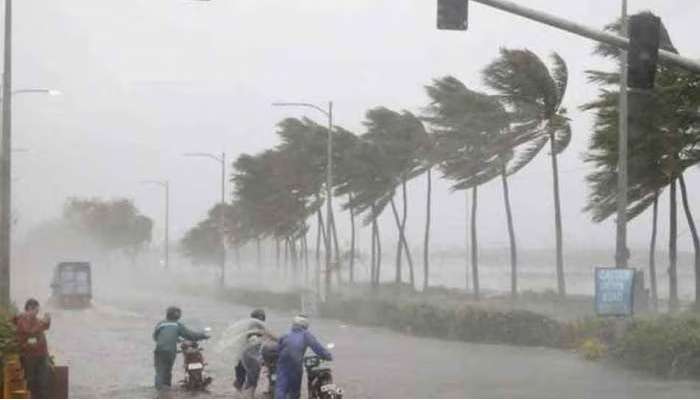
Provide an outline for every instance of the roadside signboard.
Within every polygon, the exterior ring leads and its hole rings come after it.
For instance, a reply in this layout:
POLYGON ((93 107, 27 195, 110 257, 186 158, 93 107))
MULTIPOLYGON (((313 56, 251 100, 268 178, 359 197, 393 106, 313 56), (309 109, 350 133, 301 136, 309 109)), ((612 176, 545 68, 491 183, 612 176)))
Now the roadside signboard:
POLYGON ((595 269, 595 310, 598 316, 629 316, 633 314, 633 300, 635 270, 627 268, 606 268, 600 267, 595 269))

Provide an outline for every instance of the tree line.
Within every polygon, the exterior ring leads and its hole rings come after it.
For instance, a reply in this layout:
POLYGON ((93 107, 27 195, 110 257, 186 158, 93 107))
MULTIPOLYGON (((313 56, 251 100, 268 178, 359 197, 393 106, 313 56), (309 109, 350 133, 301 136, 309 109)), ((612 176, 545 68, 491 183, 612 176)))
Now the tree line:
MULTIPOLYGON (((365 112, 364 131, 358 134, 338 126, 332 127, 334 175, 332 192, 350 221, 350 249, 340 249, 334 214, 326 221, 321 210, 324 204, 327 128, 309 119, 286 118, 277 124, 278 145, 255 155, 242 154, 233 164, 234 201, 214 207, 204 221, 189 231, 181 243, 184 254, 201 260, 221 250, 217 213, 226 212, 225 236, 234 250, 249 242, 256 242, 259 256, 260 240, 269 239, 275 241, 278 266, 282 249, 289 255, 294 269, 304 268, 308 277, 309 234, 315 225, 316 281, 323 275, 328 289, 334 277, 340 282, 340 267, 346 268, 349 282, 355 281, 356 231, 359 223, 371 228, 370 281, 376 287, 383 267, 378 218, 388 212, 395 225, 394 281, 416 287, 416 261, 406 240, 409 180, 423 179, 426 189, 423 252, 423 288, 429 288, 432 184, 435 173, 451 183, 451 190, 470 192, 470 255, 466 273, 476 299, 480 297, 478 239, 479 188, 492 181, 500 181, 510 252, 510 292, 514 298, 518 292, 518 254, 516 225, 511 208, 509 178, 523 170, 541 153, 546 153, 551 163, 555 254, 554 273, 559 296, 566 296, 563 233, 558 157, 571 143, 572 131, 564 101, 569 79, 566 62, 555 52, 546 61, 527 49, 501 49, 498 57, 480 72, 484 90, 470 88, 453 75, 435 78, 424 87, 430 101, 417 113, 378 106, 365 112), (321 272, 320 251, 333 253, 334 268, 321 272), (331 248, 325 248, 327 230, 331 235, 331 248)), ((651 206, 653 212, 649 262, 652 300, 657 301, 656 273, 654 257, 659 196, 668 187, 670 199, 669 275, 671 308, 678 307, 676 260, 677 216, 677 186, 680 190, 682 206, 692 235, 695 253, 696 297, 700 292, 700 243, 690 208, 683 172, 698 162, 700 77, 671 66, 659 65, 655 91, 650 95, 630 94, 631 122, 630 128, 628 218, 636 218, 651 206)), ((617 195, 618 72, 586 71, 589 82, 601 87, 597 98, 580 108, 594 114, 595 121, 585 161, 592 168, 586 178, 591 192, 585 209, 596 223, 615 215, 617 195)), ((619 61, 619 50, 600 44, 594 53, 619 61)), ((662 48, 675 51, 667 31, 663 28, 662 48)), ((606 29, 621 33, 619 21, 609 25, 606 29)))

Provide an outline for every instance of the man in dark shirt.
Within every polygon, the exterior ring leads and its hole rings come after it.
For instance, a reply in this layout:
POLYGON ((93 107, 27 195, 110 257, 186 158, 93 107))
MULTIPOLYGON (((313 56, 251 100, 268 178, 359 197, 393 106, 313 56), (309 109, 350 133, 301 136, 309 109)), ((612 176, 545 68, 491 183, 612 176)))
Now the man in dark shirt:
POLYGON ((194 332, 189 329, 179 322, 181 315, 181 310, 177 307, 169 307, 166 312, 166 319, 158 323, 155 328, 153 334, 153 338, 156 343, 156 347, 154 351, 155 387, 159 390, 165 387, 170 387, 172 379, 172 369, 176 358, 177 350, 177 342, 179 338, 195 341, 209 338, 206 334, 194 332))

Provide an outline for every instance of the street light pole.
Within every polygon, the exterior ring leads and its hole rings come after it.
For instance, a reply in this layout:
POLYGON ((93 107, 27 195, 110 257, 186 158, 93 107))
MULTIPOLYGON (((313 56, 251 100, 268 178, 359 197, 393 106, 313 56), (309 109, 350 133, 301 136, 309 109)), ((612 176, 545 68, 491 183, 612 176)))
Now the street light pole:
POLYGON ((220 285, 225 288, 226 278, 226 272, 225 268, 226 262, 226 252, 227 248, 226 244, 225 225, 226 204, 225 195, 226 158, 224 151, 221 154, 221 211, 219 214, 219 226, 222 243, 221 266, 221 280, 220 285))
POLYGON ((220 284, 221 288, 225 286, 225 282, 226 276, 225 272, 226 260, 226 252, 225 221, 225 211, 226 199, 225 190, 226 168, 226 155, 223 151, 220 156, 209 153, 185 153, 184 156, 193 157, 205 157, 216 161, 220 163, 221 167, 221 211, 219 214, 219 227, 222 244, 222 251, 220 263, 221 273, 220 284))
MULTIPOLYGON (((621 50, 619 97, 619 128, 618 151, 618 167, 617 210, 616 233, 616 253, 615 255, 617 268, 626 268, 628 264, 627 233, 627 219, 626 212, 628 200, 627 195, 628 177, 627 173, 628 169, 628 107, 627 84, 627 64, 628 54, 626 49, 621 50)), ((627 0, 622 0, 621 19, 623 37, 627 36, 628 23, 627 18, 627 0)))
MULTIPOLYGON (((2 140, 0 168, 1 177, 0 212, 0 304, 7 309, 11 303, 10 294, 10 282, 11 276, 10 272, 11 228, 11 99, 12 95, 6 95, 2 103, 2 140)), ((4 47, 3 93, 12 93, 11 84, 12 62, 11 58, 12 28, 12 0, 5 0, 4 47)))
POLYGON ((140 183, 147 184, 152 184, 160 186, 164 188, 165 196, 165 204, 164 227, 164 269, 169 270, 169 225, 170 201, 169 180, 147 180, 140 183))
MULTIPOLYGON (((324 114, 328 119, 327 159, 326 180, 326 202, 327 210, 325 243, 326 251, 325 255, 326 269, 325 279, 326 295, 330 292, 331 283, 332 259, 332 253, 331 238, 333 226, 332 199, 333 176, 332 173, 333 163, 332 159, 333 143, 332 139, 333 121, 333 103, 329 100, 327 110, 310 103, 288 102, 281 102, 273 103, 273 106, 291 106, 312 108, 324 114)), ((316 282, 316 291, 320 295, 320 282, 316 282)), ((336 254, 337 259, 340 254, 336 254)))

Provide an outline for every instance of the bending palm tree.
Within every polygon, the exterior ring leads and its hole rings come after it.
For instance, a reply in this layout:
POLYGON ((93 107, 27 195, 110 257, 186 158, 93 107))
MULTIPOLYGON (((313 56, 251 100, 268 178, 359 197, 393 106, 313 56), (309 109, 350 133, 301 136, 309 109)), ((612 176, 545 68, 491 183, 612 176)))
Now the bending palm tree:
POLYGON ((553 66, 551 70, 533 53, 527 50, 517 50, 501 49, 501 56, 484 70, 484 80, 487 85, 496 91, 503 101, 514 108, 514 120, 516 124, 509 138, 511 146, 527 146, 520 159, 509 168, 508 175, 514 173, 532 160, 549 141, 553 180, 554 212, 556 248, 556 271, 558 292, 561 297, 566 294, 564 274, 563 246, 558 164, 558 155, 569 145, 571 138, 571 130, 565 111, 561 106, 567 88, 568 74, 566 64, 556 52, 552 56, 553 66))

